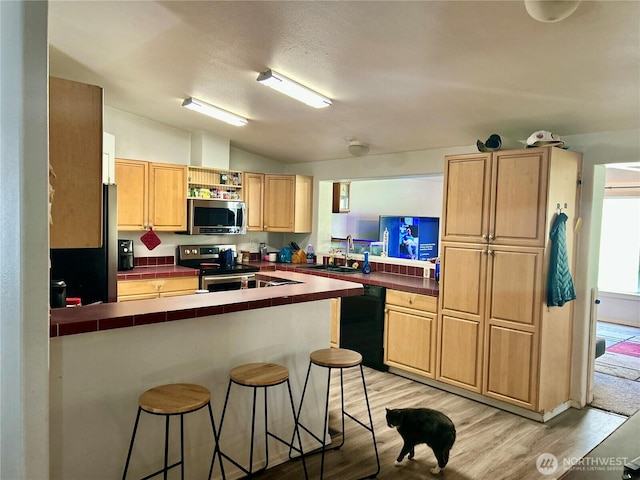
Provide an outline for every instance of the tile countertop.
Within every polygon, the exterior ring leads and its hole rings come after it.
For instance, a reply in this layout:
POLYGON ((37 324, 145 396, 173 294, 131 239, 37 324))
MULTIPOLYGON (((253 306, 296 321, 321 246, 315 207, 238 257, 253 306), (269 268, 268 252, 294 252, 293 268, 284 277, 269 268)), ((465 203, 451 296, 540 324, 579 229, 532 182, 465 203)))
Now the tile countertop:
MULTIPOLYGON (((408 292, 434 296, 438 295, 438 284, 435 280, 415 275, 417 271, 411 271, 411 267, 403 267, 395 272, 375 271, 370 274, 356 273, 344 274, 306 269, 307 264, 293 264, 258 261, 248 263, 260 268, 259 275, 266 280, 272 279, 297 280, 302 284, 205 294, 199 294, 129 302, 109 303, 80 307, 52 309, 50 321, 50 337, 83 333, 227 313, 237 311, 344 296, 362 295, 362 284, 376 285, 408 292)), ((118 272, 118 280, 129 280, 189 276, 197 276, 200 272, 196 269, 172 265, 137 267, 130 271, 118 272)))
POLYGON ((261 262, 251 262, 250 264, 258 265, 262 271, 269 270, 279 270, 301 272, 307 274, 356 282, 364 284, 375 285, 409 292, 432 296, 439 296, 439 284, 433 279, 415 275, 414 269, 420 269, 422 272, 422 267, 412 267, 400 266, 395 273, 384 271, 376 271, 369 274, 357 273, 351 273, 343 274, 335 272, 312 270, 305 268, 309 265, 304 264, 261 262))
POLYGON ((124 302, 107 303, 77 307, 52 309, 50 316, 50 337, 78 334, 200 317, 216 315, 246 310, 341 297, 362 295, 363 291, 362 284, 331 278, 326 278, 290 271, 265 271, 259 274, 264 280, 291 280, 301 283, 267 288, 259 288, 179 296, 124 302))
POLYGON ((135 267, 131 270, 122 271, 118 271, 117 276, 117 280, 131 280, 148 279, 172 277, 197 276, 199 275, 199 270, 197 269, 185 267, 177 265, 160 265, 158 266, 141 266, 135 267))

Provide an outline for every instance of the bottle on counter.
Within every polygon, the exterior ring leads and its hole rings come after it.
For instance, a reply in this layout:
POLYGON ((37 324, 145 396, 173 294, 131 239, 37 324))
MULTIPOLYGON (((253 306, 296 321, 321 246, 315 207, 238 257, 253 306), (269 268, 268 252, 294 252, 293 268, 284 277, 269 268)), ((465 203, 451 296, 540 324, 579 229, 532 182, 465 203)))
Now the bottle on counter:
POLYGON ((435 270, 434 277, 437 282, 439 282, 440 276, 440 258, 438 257, 435 262, 435 270))
POLYGON ((310 243, 307 247, 306 252, 306 262, 307 264, 311 264, 315 263, 314 258, 314 252, 313 248, 311 244, 310 243))
POLYGON ((383 234, 383 238, 382 255, 380 256, 388 256, 388 252, 389 234, 388 230, 385 226, 385 229, 383 234))
POLYGON ((362 273, 365 274, 370 274, 371 272, 371 267, 369 261, 369 252, 364 252, 364 263, 362 269, 362 273))
POLYGON ((241 289, 248 289, 248 276, 242 276, 241 279, 241 289))

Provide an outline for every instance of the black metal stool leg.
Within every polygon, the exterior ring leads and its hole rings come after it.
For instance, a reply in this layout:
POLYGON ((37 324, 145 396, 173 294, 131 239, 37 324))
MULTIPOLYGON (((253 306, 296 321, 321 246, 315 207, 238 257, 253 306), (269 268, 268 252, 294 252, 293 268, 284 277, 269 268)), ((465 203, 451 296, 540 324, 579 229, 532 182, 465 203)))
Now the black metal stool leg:
POLYGON ((170 416, 168 415, 166 416, 165 429, 165 436, 164 459, 164 472, 163 476, 164 480, 167 480, 168 476, 168 450, 169 432, 170 416))
POLYGON ((180 456, 181 468, 181 480, 184 480, 184 441, 184 415, 180 413, 180 436, 181 452, 180 456))
POLYGON ((331 372, 332 368, 328 368, 327 383, 326 395, 325 406, 325 414, 323 426, 322 437, 323 435, 322 442, 321 464, 320 479, 321 480, 323 479, 324 466, 324 462, 326 447, 326 433, 328 430, 328 424, 329 402, 330 390, 331 372))
POLYGON ((267 470, 269 462, 269 443, 268 439, 269 435, 268 424, 268 406, 267 393, 267 389, 263 387, 264 403, 264 419, 265 441, 265 466, 262 468, 267 470))
POLYGON ((368 396, 364 375, 364 372, 362 364, 360 364, 360 370, 363 387, 369 420, 370 428, 376 459, 377 464, 377 468, 376 472, 367 478, 375 478, 380 471, 380 464, 377 446, 375 435, 374 428, 368 396))
POLYGON ((257 388, 253 387, 253 397, 252 420, 251 430, 250 451, 250 455, 249 474, 249 478, 251 478, 253 471, 253 457, 254 447, 255 425, 255 414, 256 404, 257 388))
POLYGON ((140 406, 137 413, 131 440, 126 461, 123 475, 122 479, 125 480, 127 473, 130 460, 133 448, 135 438, 139 421, 141 410, 140 406))
MULTIPOLYGON (((287 378, 287 385, 292 411, 294 422, 294 439, 296 435, 298 439, 298 444, 301 461, 302 461, 305 479, 308 479, 308 475, 305 458, 303 450, 301 438, 298 426, 297 421, 296 411, 290 384, 289 380, 287 378)), ((293 448, 293 438, 290 444, 290 458, 291 456, 291 451, 293 448)))
POLYGON ((219 455, 219 436, 216 430, 211 404, 209 401, 208 406, 209 413, 215 445, 214 451, 210 468, 208 478, 210 480, 212 475, 216 456, 218 457, 220 465, 222 477, 223 480, 227 480, 225 475, 221 457, 219 455))

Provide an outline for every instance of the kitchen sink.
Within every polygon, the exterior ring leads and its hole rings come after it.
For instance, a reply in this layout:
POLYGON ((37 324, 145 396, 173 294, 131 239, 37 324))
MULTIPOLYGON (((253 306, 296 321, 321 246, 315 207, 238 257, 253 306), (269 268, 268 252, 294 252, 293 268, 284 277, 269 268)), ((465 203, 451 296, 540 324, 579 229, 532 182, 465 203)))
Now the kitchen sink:
POLYGON ((320 265, 311 265, 301 268, 311 269, 311 270, 332 272, 339 273, 357 273, 361 271, 352 267, 342 266, 328 265, 322 264, 320 265))

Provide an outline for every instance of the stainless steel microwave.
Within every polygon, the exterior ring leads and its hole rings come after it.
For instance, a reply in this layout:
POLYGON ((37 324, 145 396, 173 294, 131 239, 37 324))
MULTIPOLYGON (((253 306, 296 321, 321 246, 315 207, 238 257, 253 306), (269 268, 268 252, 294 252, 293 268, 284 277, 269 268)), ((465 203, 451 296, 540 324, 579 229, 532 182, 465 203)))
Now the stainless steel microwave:
POLYGON ((187 233, 192 235, 201 234, 246 234, 246 204, 241 201, 190 198, 187 201, 187 233))

